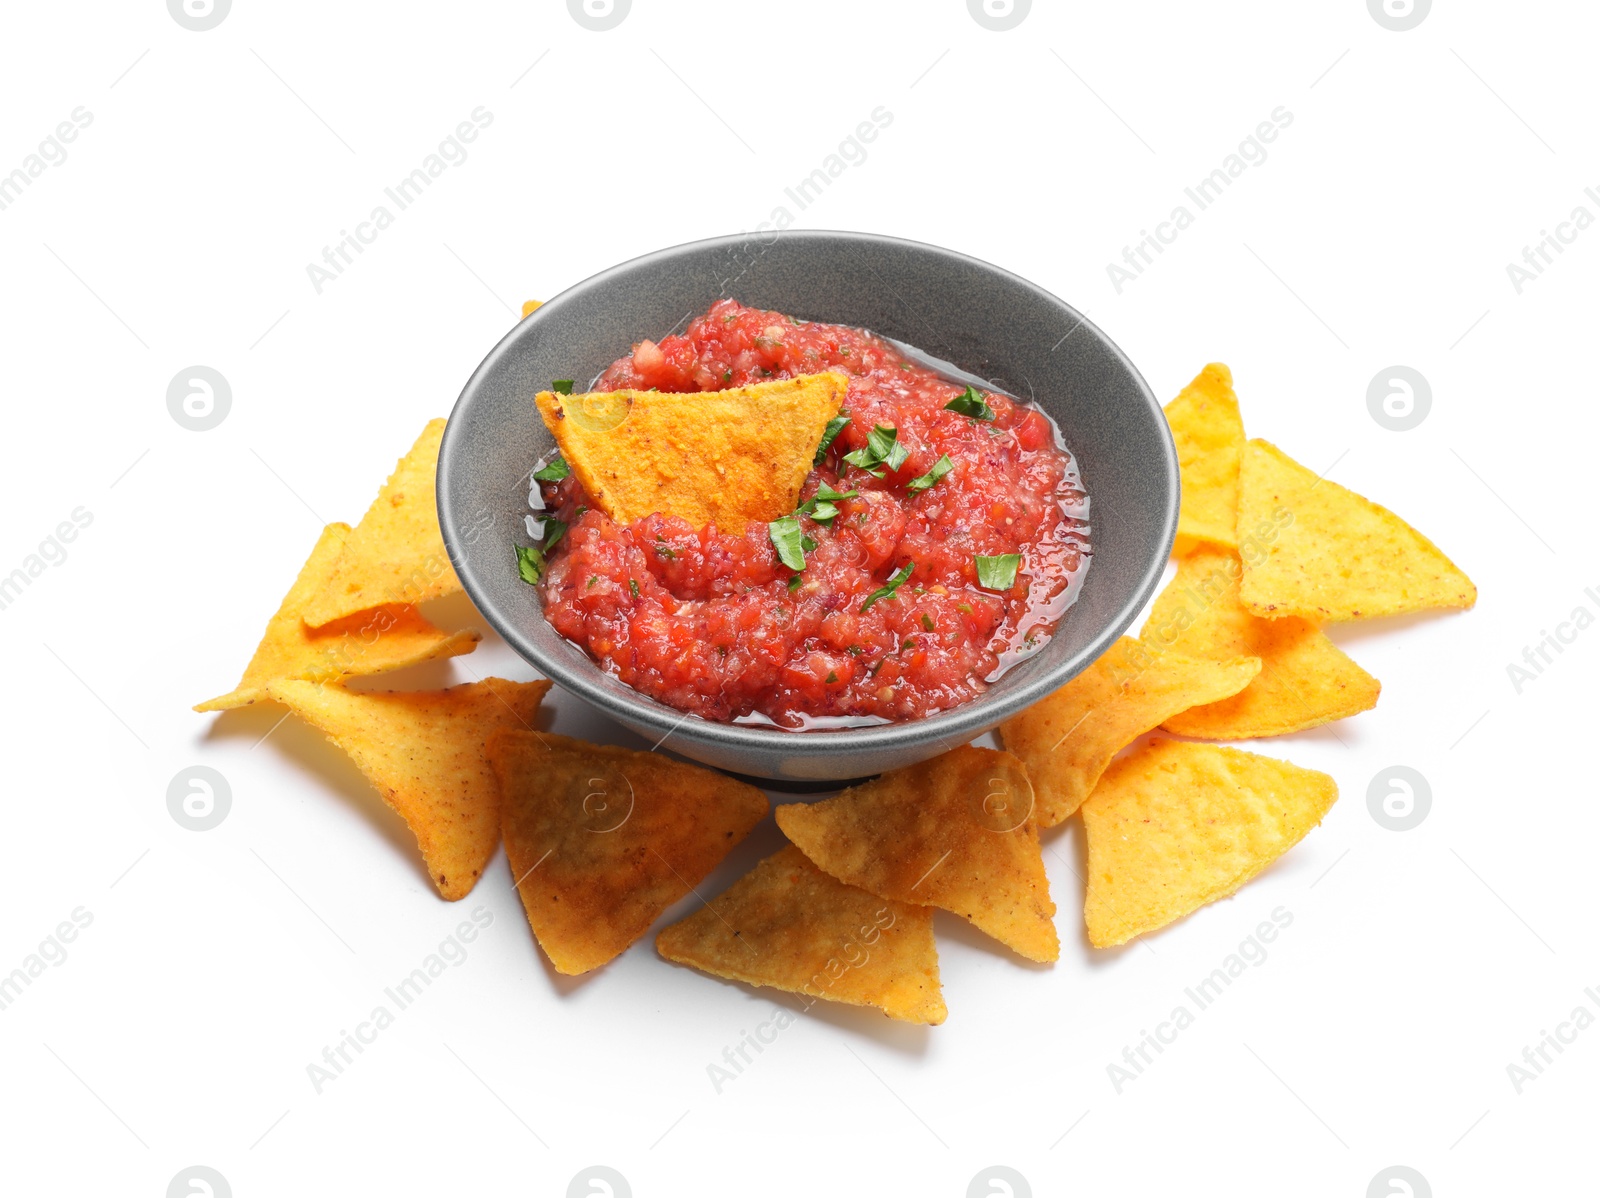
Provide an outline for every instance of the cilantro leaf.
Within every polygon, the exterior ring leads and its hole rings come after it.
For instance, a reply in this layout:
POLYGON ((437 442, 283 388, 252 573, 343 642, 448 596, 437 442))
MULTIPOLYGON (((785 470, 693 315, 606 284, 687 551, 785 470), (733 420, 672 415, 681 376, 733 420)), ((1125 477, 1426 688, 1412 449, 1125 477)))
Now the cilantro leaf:
POLYGON ((535 586, 541 579, 548 562, 548 556, 567 530, 568 524, 553 518, 546 518, 543 524, 541 546, 516 546, 515 550, 519 575, 523 581, 535 586))
POLYGON ((953 461, 946 455, 942 455, 928 472, 913 479, 906 485, 909 492, 916 493, 930 488, 953 469, 953 461))
POLYGON ((797 572, 805 569, 803 542, 803 537, 797 517, 790 515, 769 523, 769 537, 782 563, 797 572))
POLYGON ((533 473, 533 478, 538 481, 549 482, 556 482, 566 479, 571 474, 568 465, 562 457, 557 458, 533 473))
POLYGON ((1002 591, 1009 590, 1014 584, 1017 571, 1022 559, 1020 554, 1004 554, 993 556, 975 556, 976 569, 980 586, 994 590, 1002 591))
POLYGON ((910 578, 915 568, 915 561, 908 561, 906 565, 891 575, 884 586, 871 593, 866 599, 859 611, 864 613, 879 600, 893 596, 902 584, 910 578))
POLYGON ((797 513, 807 515, 819 523, 826 523, 840 514, 835 501, 858 497, 860 492, 856 488, 846 492, 839 492, 823 481, 812 499, 808 500, 797 509, 797 513))
POLYGON ((850 422, 850 416, 840 413, 832 418, 827 425, 814 457, 814 465, 820 465, 839 434, 850 422))
POLYGON ((537 585, 541 579, 545 564, 545 556, 542 550, 535 547, 516 546, 515 550, 519 576, 528 585, 537 585))
POLYGON ((557 393, 570 395, 573 390, 574 380, 567 379, 563 380, 554 380, 551 385, 551 390, 557 393))
POLYGON ((944 405, 945 409, 980 420, 991 421, 995 419, 995 413, 984 400, 983 395, 969 384, 964 393, 954 398, 944 405))
POLYGON ((898 470, 909 455, 909 451, 898 442, 897 428, 884 426, 875 426, 868 438, 868 446, 881 462, 885 462, 890 470, 898 470))
POLYGON ((884 477, 884 472, 876 467, 887 465, 889 470, 898 470, 904 463, 910 452, 898 440, 897 428, 878 425, 869 433, 867 446, 845 455, 844 461, 863 469, 879 478, 884 477))

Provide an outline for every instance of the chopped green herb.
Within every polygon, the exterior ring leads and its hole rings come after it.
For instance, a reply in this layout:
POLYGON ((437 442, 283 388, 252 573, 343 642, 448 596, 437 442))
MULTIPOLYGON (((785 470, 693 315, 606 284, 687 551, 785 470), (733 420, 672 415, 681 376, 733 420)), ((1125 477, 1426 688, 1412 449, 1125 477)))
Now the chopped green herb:
POLYGON ((902 466, 909 455, 909 451, 899 443, 897 429, 893 427, 875 426, 868 439, 869 448, 892 470, 897 470, 902 466))
POLYGON ((829 450, 839 434, 850 422, 850 416, 840 413, 832 418, 827 425, 814 457, 814 465, 820 465, 829 450))
POLYGON ((585 590, 592 589, 600 580, 600 575, 591 575, 587 581, 585 590))
POLYGON ((660 557, 670 560, 676 559, 676 552, 668 546, 661 544, 654 545, 655 550, 660 557))
POLYGON ((972 614, 973 610, 972 605, 965 603, 961 603, 957 605, 957 610, 965 614, 972 614))
POLYGON ((969 384, 964 393, 954 398, 944 405, 945 409, 983 421, 991 421, 995 419, 995 413, 984 400, 982 393, 969 384))
POLYGON ((907 637, 902 641, 899 647, 902 651, 912 648, 915 644, 914 638, 907 637))
POLYGON ((902 361, 899 365, 902 370, 910 371, 914 368, 911 363, 902 361))
POLYGON ((773 375, 773 370, 763 367, 762 372, 763 376, 769 377, 773 375))
POLYGON ((553 461, 533 473, 533 478, 538 481, 547 482, 557 482, 569 477, 570 469, 563 458, 558 457, 553 461))
POLYGON ((816 494, 797 509, 797 514, 803 514, 820 523, 827 523, 840 514, 835 501, 858 497, 860 492, 855 489, 845 492, 838 491, 825 483, 821 483, 816 494))
POLYGON ((787 586, 791 593, 799 589, 802 582, 800 574, 796 574, 789 579, 787 586))
POLYGON ((852 645, 848 647, 847 652, 854 656, 860 656, 863 650, 860 645, 852 645))
POLYGON ((629 580, 630 592, 634 598, 639 598, 641 593, 637 581, 631 578, 629 580))
POLYGON ((803 538, 798 519, 791 514, 769 523, 769 536, 781 562, 797 572, 805 569, 803 538))
POLYGON ((544 553, 536 547, 516 546, 515 549, 519 575, 525 583, 536 585, 541 579, 545 563, 544 553))
POLYGON ((1004 554, 993 556, 975 556, 975 564, 980 586, 990 589, 1002 591, 1009 590, 1014 584, 1017 571, 1022 559, 1020 554, 1004 554))
POLYGON ((837 683, 838 680, 836 672, 830 670, 830 672, 825 679, 825 684, 832 684, 837 683))
POLYGON ((845 455, 844 461, 863 469, 879 478, 884 477, 884 471, 876 468, 885 465, 891 470, 898 470, 904 463, 910 452, 898 440, 897 428, 878 425, 869 433, 867 446, 845 455))
POLYGON ((589 510, 587 505, 579 505, 576 509, 574 514, 575 518, 580 518, 589 510))
POLYGON ((931 617, 927 614, 923 612, 921 619, 922 626, 928 631, 935 631, 935 624, 931 617))
POLYGON ((573 390, 574 380, 566 379, 562 380, 554 380, 551 385, 552 391, 562 394, 571 394, 573 390))
POLYGON ((733 377, 731 369, 725 371, 722 377, 722 381, 727 382, 731 381, 732 377, 733 377))
POLYGON ((549 553, 560 540, 567 530, 567 524, 553 518, 545 518, 542 531, 542 546, 515 546, 519 575, 524 582, 534 585, 539 582, 546 567, 549 553))
POLYGON ((864 602, 860 610, 863 614, 879 600, 885 598, 893 596, 902 584, 910 578, 915 568, 915 561, 908 561, 906 565, 891 575, 884 586, 871 593, 864 602))
POLYGON ((930 488, 946 475, 953 469, 953 461, 946 455, 942 455, 928 472, 913 479, 906 485, 909 492, 916 493, 930 488))

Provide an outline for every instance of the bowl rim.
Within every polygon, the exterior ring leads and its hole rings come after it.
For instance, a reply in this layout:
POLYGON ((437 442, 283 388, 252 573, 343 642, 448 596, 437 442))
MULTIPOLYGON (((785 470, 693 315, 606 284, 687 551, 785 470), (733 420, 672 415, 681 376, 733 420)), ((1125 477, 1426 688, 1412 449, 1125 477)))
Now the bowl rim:
MULTIPOLYGON (((1163 470, 1166 504, 1158 546, 1126 601, 1080 651, 1052 669, 1041 671, 998 701, 986 704, 984 695, 932 716, 858 728, 799 731, 714 721, 674 708, 629 687, 622 695, 604 685, 617 682, 585 653, 566 662, 544 652, 499 609, 457 536, 452 487, 464 421, 459 418, 474 404, 484 380, 527 334, 525 326, 540 315, 538 310, 514 324, 472 372, 451 410, 441 444, 436 481, 438 515, 448 557, 474 606, 516 653, 550 679, 628 727, 642 725, 662 734, 662 741, 693 723, 692 739, 734 752, 780 751, 791 759, 889 750, 913 742, 935 741, 951 746, 966 743, 1062 686, 1103 655, 1131 624, 1159 584, 1174 544, 1179 512, 1180 486, 1176 450, 1168 430, 1163 457, 1150 468, 1163 470)), ((958 261, 991 273, 1004 283, 1033 293, 1064 310, 1078 326, 1091 331, 1126 370, 1163 429, 1167 428, 1161 406, 1145 379, 1118 344, 1071 305, 1035 283, 990 262, 937 245, 880 234, 838 230, 791 229, 768 235, 740 233, 680 243, 621 262, 563 289, 540 307, 690 251, 726 249, 756 241, 843 241, 895 247, 958 261)))

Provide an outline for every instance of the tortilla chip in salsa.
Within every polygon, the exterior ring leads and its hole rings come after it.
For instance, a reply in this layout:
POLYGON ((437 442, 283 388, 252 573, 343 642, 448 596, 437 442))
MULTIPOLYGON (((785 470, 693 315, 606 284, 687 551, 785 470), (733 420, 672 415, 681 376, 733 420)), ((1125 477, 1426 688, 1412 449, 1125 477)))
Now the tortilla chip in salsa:
POLYGON ((770 522, 793 512, 826 427, 842 406, 848 384, 843 373, 824 372, 715 391, 683 393, 648 390, 625 390, 576 394, 540 391, 536 402, 567 463, 594 504, 621 525, 658 513, 681 517, 697 530, 711 523, 724 532, 740 533, 748 522, 770 522))

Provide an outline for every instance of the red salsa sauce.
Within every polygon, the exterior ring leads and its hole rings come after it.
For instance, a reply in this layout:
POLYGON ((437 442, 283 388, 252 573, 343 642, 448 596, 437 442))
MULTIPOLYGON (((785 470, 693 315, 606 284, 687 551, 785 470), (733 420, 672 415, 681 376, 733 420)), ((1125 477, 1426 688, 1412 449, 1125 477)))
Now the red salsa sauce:
POLYGON ((575 477, 541 485, 545 512, 568 525, 540 580, 545 615, 554 627, 628 685, 680 710, 710 719, 799 729, 900 721, 944 711, 977 697, 1007 667, 1041 649, 1074 599, 1089 559, 1088 500, 1071 457, 1042 411, 997 393, 980 392, 994 419, 975 418, 945 406, 968 390, 863 330, 791 318, 724 299, 679 334, 642 342, 604 371, 591 390, 707 391, 834 369, 848 375, 847 423, 804 483, 802 505, 824 486, 859 495, 834 501, 838 515, 823 521, 799 514, 800 532, 815 543, 799 573, 782 563, 765 523, 728 531, 658 514, 621 526, 591 505, 575 477), (865 449, 874 426, 892 428, 907 457, 897 469, 849 464, 844 455, 865 449), (1021 555, 1010 586, 980 585, 977 558, 1021 555), (944 457, 952 464, 931 486, 911 487, 944 457), (902 576, 892 593, 872 598, 902 576))

